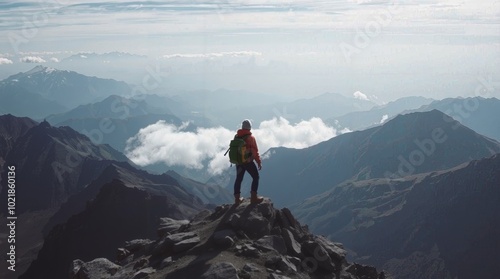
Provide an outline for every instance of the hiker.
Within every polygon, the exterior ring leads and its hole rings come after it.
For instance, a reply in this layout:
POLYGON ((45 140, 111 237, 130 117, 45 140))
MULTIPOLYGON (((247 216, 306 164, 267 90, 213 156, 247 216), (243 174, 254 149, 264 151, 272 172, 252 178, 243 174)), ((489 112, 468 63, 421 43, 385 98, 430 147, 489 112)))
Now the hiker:
POLYGON ((257 196, 257 192, 259 184, 259 175, 258 171, 262 168, 261 160, 258 149, 255 137, 251 134, 251 124, 250 120, 246 119, 242 122, 241 130, 240 128, 234 138, 244 138, 246 145, 245 147, 248 158, 244 162, 240 164, 236 164, 236 170, 237 174, 236 179, 234 185, 234 190, 235 204, 240 204, 243 200, 240 196, 241 185, 245 172, 247 172, 251 175, 252 179, 251 190, 251 203, 255 204, 263 202, 263 198, 257 196), (257 166, 255 165, 254 160, 257 164, 257 166))

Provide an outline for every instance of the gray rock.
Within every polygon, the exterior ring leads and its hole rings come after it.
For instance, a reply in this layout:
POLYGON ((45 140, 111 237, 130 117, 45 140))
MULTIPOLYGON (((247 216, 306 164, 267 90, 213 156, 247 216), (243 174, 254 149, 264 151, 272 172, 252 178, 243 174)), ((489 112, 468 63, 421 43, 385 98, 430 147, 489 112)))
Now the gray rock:
POLYGON ((300 259, 301 258, 289 256, 286 256, 287 260, 288 260, 292 263, 297 267, 301 266, 301 262, 302 263, 300 259))
POLYGON ((168 233, 173 232, 180 229, 182 227, 181 226, 189 224, 189 220, 176 220, 171 218, 165 217, 164 218, 160 218, 160 224, 158 229, 157 230, 158 235, 160 238, 164 236, 168 233))
POLYGON ((276 215, 275 210, 270 202, 264 202, 256 205, 251 205, 247 207, 242 207, 238 213, 233 214, 230 218, 228 223, 233 227, 235 231, 241 230, 247 235, 253 239, 257 239, 266 235, 270 234, 276 215))
POLYGON ((293 234, 290 230, 286 229, 283 229, 282 232, 283 239, 285 243, 288 253, 291 255, 300 257, 301 255, 301 247, 300 243, 296 240, 293 234))
POLYGON ((319 267, 327 271, 331 272, 336 271, 336 267, 332 260, 326 251, 321 245, 316 242, 312 241, 307 241, 303 243, 302 244, 302 249, 304 253, 312 257, 317 263, 319 267))
POLYGON ((271 273, 269 277, 271 279, 291 279, 291 278, 284 275, 277 274, 273 273, 271 273))
POLYGON ((211 265, 207 271, 200 276, 200 279, 239 279, 238 273, 237 270, 232 263, 226 262, 222 262, 220 263, 216 263, 211 265))
POLYGON ((281 254, 286 254, 287 250, 287 248, 285 244, 285 242, 281 236, 271 235, 267 235, 255 241, 254 245, 258 248, 265 251, 269 251, 274 250, 281 254))
POLYGON ((155 273, 157 271, 149 266, 148 268, 142 269, 136 272, 132 278, 133 279, 139 279, 148 277, 150 275, 155 273))
POLYGON ((286 258, 282 256, 271 256, 265 260, 265 265, 267 268, 271 268, 275 272, 280 273, 277 271, 280 271, 284 273, 296 273, 297 271, 297 267, 291 262, 286 258))
POLYGON ((84 262, 82 260, 78 259, 74 260, 73 261, 70 268, 70 278, 76 278, 76 275, 82 266, 83 266, 84 262))
POLYGON ((277 264, 277 269, 285 273, 296 273, 297 271, 297 267, 287 259, 283 257, 281 257, 277 264))
POLYGON ((136 261, 133 267, 134 270, 138 270, 141 269, 149 264, 149 260, 146 258, 141 258, 140 260, 136 261))
POLYGON ((261 271, 256 265, 251 263, 248 263, 243 266, 242 270, 248 272, 248 273, 261 272, 261 271))
POLYGON ((243 248, 242 255, 246 257, 251 257, 256 258, 260 257, 260 253, 256 248, 251 246, 252 245, 245 244, 243 248))
POLYGON ((136 240, 126 241, 125 243, 125 247, 123 247, 132 253, 135 253, 145 248, 153 243, 154 243, 154 241, 147 239, 137 239, 136 240))
MULTIPOLYGON (((186 232, 182 233, 175 233, 177 234, 168 235, 158 242, 158 243, 154 248, 151 254, 155 256, 170 252, 174 252, 173 249, 175 245, 176 244, 183 241, 187 239, 190 239, 197 238, 199 243, 199 238, 196 233, 192 232, 186 232)), ((178 252, 181 247, 184 248, 186 243, 184 243, 175 248, 178 252)), ((194 239, 188 242, 193 243, 194 239)))
POLYGON ((232 230, 220 230, 222 231, 218 231, 213 234, 213 239, 216 245, 220 247, 225 249, 230 247, 234 244, 234 240, 233 239, 236 235, 234 231, 232 230))
POLYGON ((200 238, 197 236, 195 236, 195 237, 183 240, 174 244, 173 248, 173 252, 175 253, 179 253, 190 249, 200 243, 200 238))
POLYGON ((77 260, 73 262, 73 271, 79 266, 80 267, 75 274, 73 278, 78 279, 86 279, 105 278, 109 278, 115 274, 121 267, 113 263, 105 258, 98 258, 89 262, 83 263, 81 261, 77 260))
POLYGON ((340 245, 342 244, 337 244, 332 242, 325 237, 323 236, 317 236, 313 239, 322 246, 333 260, 340 262, 344 262, 347 254, 347 251, 340 245))
POLYGON ((126 258, 131 254, 130 251, 124 248, 118 248, 117 253, 117 261, 121 262, 122 261, 126 258))
POLYGON ((173 261, 172 257, 168 257, 163 260, 162 261, 160 265, 160 269, 163 269, 169 266, 175 262, 173 261))

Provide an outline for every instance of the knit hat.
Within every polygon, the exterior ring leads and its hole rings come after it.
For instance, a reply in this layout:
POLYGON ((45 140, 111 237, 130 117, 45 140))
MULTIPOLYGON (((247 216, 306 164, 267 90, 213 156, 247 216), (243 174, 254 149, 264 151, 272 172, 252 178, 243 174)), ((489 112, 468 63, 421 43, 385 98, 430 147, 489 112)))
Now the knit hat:
POLYGON ((251 130, 251 121, 247 119, 245 119, 242 123, 242 129, 251 130))

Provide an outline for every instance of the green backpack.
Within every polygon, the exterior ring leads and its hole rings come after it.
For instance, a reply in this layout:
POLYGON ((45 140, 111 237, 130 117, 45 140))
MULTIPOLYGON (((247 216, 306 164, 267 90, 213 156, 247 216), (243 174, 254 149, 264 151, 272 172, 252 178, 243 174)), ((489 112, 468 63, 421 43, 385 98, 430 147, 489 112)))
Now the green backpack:
POLYGON ((246 135, 242 137, 239 137, 235 136, 235 137, 230 143, 229 148, 224 155, 228 154, 229 152, 229 158, 230 162, 237 165, 245 163, 248 158, 252 155, 248 153, 246 147, 246 138, 250 135, 246 135))

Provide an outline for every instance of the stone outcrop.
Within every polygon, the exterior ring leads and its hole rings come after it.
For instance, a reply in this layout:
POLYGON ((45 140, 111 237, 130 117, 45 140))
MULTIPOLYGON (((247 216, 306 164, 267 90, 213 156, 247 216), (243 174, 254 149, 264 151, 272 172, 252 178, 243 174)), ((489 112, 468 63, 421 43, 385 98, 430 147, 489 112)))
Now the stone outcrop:
MULTIPOLYGON (((287 208, 276 209, 268 198, 263 203, 255 205, 245 202, 238 206, 230 205, 217 206, 211 214, 204 212, 190 221, 167 218, 162 219, 159 231, 160 238, 155 241, 142 239, 129 241, 116 251, 118 256, 112 268, 99 269, 102 273, 89 278, 232 278, 348 278, 380 279, 386 278, 383 272, 379 272, 373 267, 350 263, 346 259, 346 252, 341 244, 335 243, 322 236, 316 236, 310 233, 307 227, 300 224, 287 208)), ((93 261, 86 263, 75 259, 71 272, 71 278, 77 279, 82 269, 92 265, 93 261)))

